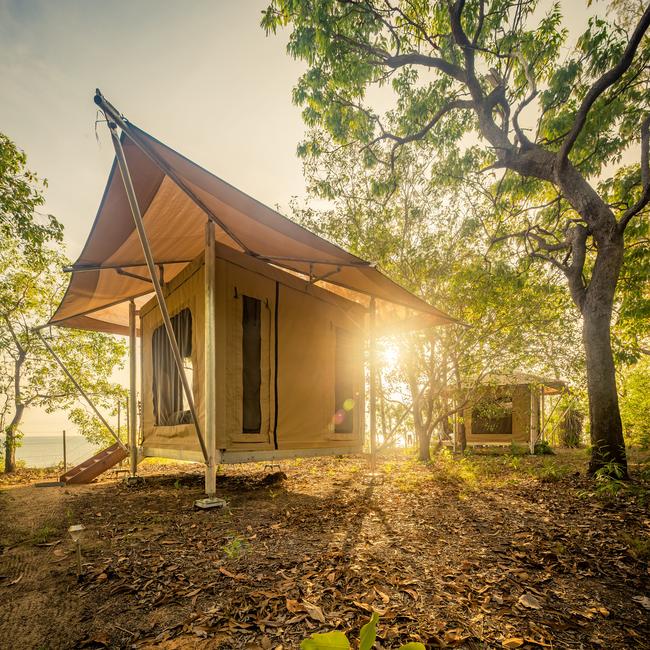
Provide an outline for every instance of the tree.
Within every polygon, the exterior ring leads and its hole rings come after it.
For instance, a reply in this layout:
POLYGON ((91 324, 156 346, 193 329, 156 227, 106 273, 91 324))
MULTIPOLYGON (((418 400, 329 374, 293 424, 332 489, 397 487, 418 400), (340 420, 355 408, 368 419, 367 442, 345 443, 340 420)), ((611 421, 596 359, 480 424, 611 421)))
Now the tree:
POLYGON ((42 189, 47 183, 39 181, 38 177, 26 167, 26 155, 5 135, 0 132, 0 233, 5 241, 13 240, 19 242, 19 251, 32 255, 37 254, 45 243, 52 240, 61 242, 63 229, 61 224, 52 215, 42 216, 35 213, 44 201, 42 189))
MULTIPOLYGON (((49 412, 59 409, 71 409, 72 419, 83 424, 81 416, 74 407, 78 399, 78 392, 45 348, 34 328, 47 322, 62 297, 66 279, 60 269, 68 261, 57 252, 42 246, 36 256, 26 256, 20 252, 21 244, 14 239, 1 238, 2 248, 0 255, 0 335, 1 371, 0 380, 5 390, 0 412, 0 424, 5 434, 5 472, 15 471, 15 452, 23 417, 28 407, 37 406, 49 412)), ((125 342, 100 333, 61 328, 44 333, 50 345, 63 361, 87 393, 93 395, 100 406, 111 408, 121 388, 110 382, 109 378, 114 369, 123 363, 125 352, 125 342)), ((93 424, 90 420, 86 423, 88 429, 93 424)))
MULTIPOLYGON (((36 210, 44 203, 42 188, 46 186, 26 166, 26 156, 5 136, 0 134, 0 386, 3 392, 0 401, 0 429, 5 435, 5 472, 15 471, 15 452, 24 413, 31 406, 39 406, 50 412, 59 408, 71 408, 77 396, 75 389, 46 350, 33 328, 47 322, 62 297, 66 279, 60 269, 68 261, 52 247, 60 245, 64 227, 52 216, 41 216, 36 210)), ((124 356, 124 343, 98 333, 84 332, 61 328, 48 335, 51 345, 89 393, 96 395, 104 406, 108 406, 119 389, 107 379, 115 367, 122 363, 124 356)), ((72 410, 71 416, 85 426, 82 431, 91 428, 92 420, 85 421, 78 410, 72 410)))
POLYGON ((531 257, 551 266, 565 276, 572 298, 582 317, 592 445, 591 474, 612 461, 627 473, 610 330, 617 286, 625 252, 624 234, 628 225, 646 209, 650 196, 650 123, 647 72, 650 49, 645 34, 650 24, 650 7, 645 8, 634 28, 628 31, 595 17, 570 54, 562 62, 559 57, 568 35, 562 28, 558 4, 538 20, 534 14, 537 0, 382 1, 376 0, 272 0, 261 21, 268 33, 290 25, 289 54, 306 61, 309 67, 294 89, 294 101, 302 107, 305 124, 326 131, 300 145, 300 154, 325 155, 340 147, 353 147, 385 186, 396 187, 395 164, 405 147, 425 149, 436 162, 435 173, 441 183, 475 183, 478 170, 490 179, 489 192, 496 214, 510 217, 493 239, 502 243, 517 236, 531 257), (619 166, 622 152, 640 141, 641 161, 629 174, 625 201, 610 204, 604 173, 619 166), (375 110, 368 97, 383 101, 389 95, 396 100, 389 110, 375 110))
MULTIPOLYGON (((428 460, 434 431, 451 436, 450 418, 461 413, 479 387, 515 369, 570 379, 583 361, 575 355, 577 346, 575 320, 565 295, 548 276, 531 267, 531 260, 488 260, 483 253, 489 242, 477 214, 484 208, 482 196, 469 192, 451 195, 428 182, 431 160, 415 151, 406 151, 395 164, 401 182, 386 195, 375 191, 372 175, 349 149, 341 149, 324 162, 318 157, 306 156, 304 168, 308 192, 314 199, 331 201, 329 209, 302 208, 293 202, 294 218, 316 232, 346 247, 357 255, 374 260, 398 282, 448 312, 456 315, 465 324, 425 330, 399 336, 400 362, 395 368, 380 367, 380 385, 412 412, 408 421, 396 412, 397 422, 406 422, 416 433, 420 460, 428 460)), ((380 389, 380 410, 385 396, 380 389)))

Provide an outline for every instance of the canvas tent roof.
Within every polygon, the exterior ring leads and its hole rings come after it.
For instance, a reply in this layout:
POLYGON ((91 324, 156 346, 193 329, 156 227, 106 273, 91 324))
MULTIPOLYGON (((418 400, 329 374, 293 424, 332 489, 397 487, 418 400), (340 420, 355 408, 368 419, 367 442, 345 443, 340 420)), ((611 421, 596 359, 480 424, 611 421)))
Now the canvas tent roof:
MULTIPOLYGON (((395 283, 372 265, 293 222, 210 173, 125 120, 121 140, 155 262, 165 281, 169 281, 204 250, 205 224, 208 217, 217 223, 216 238, 219 243, 315 281, 319 286, 366 305, 372 296, 376 297, 378 326, 399 322, 402 328, 422 327, 453 322, 452 318, 395 283)), ((145 260, 134 224, 120 172, 114 161, 99 209, 86 244, 72 268, 72 277, 66 293, 49 324, 117 333, 128 333, 128 300, 134 299, 138 307, 153 296, 145 260)))

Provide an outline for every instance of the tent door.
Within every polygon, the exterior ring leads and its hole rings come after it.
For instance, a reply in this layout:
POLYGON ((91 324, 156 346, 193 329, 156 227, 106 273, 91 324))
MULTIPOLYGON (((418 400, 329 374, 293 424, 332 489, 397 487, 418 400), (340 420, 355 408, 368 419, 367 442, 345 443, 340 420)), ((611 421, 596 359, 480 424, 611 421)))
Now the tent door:
POLYGON ((275 388, 274 375, 275 369, 274 320, 275 282, 235 266, 232 271, 226 298, 228 306, 228 384, 226 388, 228 397, 228 441, 234 443, 246 443, 258 445, 272 444, 273 438, 275 388))

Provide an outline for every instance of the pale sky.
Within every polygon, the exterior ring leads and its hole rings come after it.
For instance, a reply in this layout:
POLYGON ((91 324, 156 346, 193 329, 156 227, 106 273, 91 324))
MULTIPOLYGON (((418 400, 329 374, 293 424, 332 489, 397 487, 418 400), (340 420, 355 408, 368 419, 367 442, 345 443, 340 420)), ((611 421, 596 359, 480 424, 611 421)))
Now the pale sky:
MULTIPOLYGON (((291 90, 305 66, 286 56, 286 35, 266 37, 259 24, 265 0, 106 0, 0 0, 0 129, 28 153, 28 167, 48 180, 45 209, 64 223, 68 255, 74 260, 84 243, 99 204, 113 156, 106 127, 100 123, 95 131, 96 108, 92 100, 96 86, 129 120, 204 167, 268 205, 286 209, 292 196, 304 196, 305 187, 295 149, 304 132, 299 109, 291 104, 291 90)), ((65 414, 46 415, 33 411, 27 413, 23 428, 25 434, 59 433, 66 425, 65 414)), ((586 26, 587 13, 585 0, 564 0, 566 23, 576 34, 586 26)))
MULTIPOLYGON (((96 107, 92 101, 96 87, 135 124, 224 179, 270 206, 286 208, 292 196, 305 194, 301 166, 294 153, 304 131, 299 110, 291 102, 291 91, 304 66, 285 55, 286 37, 267 37, 259 26, 264 0, 193 0, 185 2, 166 0, 141 0, 101 2, 93 0, 0 0, 0 129, 28 154, 28 166, 48 181, 45 209, 63 222, 69 257, 76 258, 86 238, 99 204, 113 156, 105 125, 97 124, 98 142, 95 133, 96 107)), ((64 413, 47 415, 33 409, 25 415, 24 434, 60 433, 67 421, 64 413)))

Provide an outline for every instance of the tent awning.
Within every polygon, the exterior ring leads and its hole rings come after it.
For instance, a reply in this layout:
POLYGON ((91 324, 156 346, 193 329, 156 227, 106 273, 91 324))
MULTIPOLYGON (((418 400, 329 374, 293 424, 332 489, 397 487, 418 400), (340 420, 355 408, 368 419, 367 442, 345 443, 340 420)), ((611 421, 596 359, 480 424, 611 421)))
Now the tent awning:
MULTIPOLYGON (((121 140, 155 262, 164 281, 169 281, 204 250, 204 230, 207 217, 217 222, 216 238, 219 243, 305 277, 323 288, 365 305, 371 296, 376 298, 378 326, 384 328, 399 321, 422 327, 455 322, 452 318, 394 282, 372 265, 295 223, 202 168, 127 121, 121 140)), ((72 275, 67 292, 49 324, 116 333, 128 333, 128 301, 134 298, 138 307, 153 296, 146 263, 134 224, 122 178, 114 161, 96 218, 81 254, 71 269, 72 275)))

